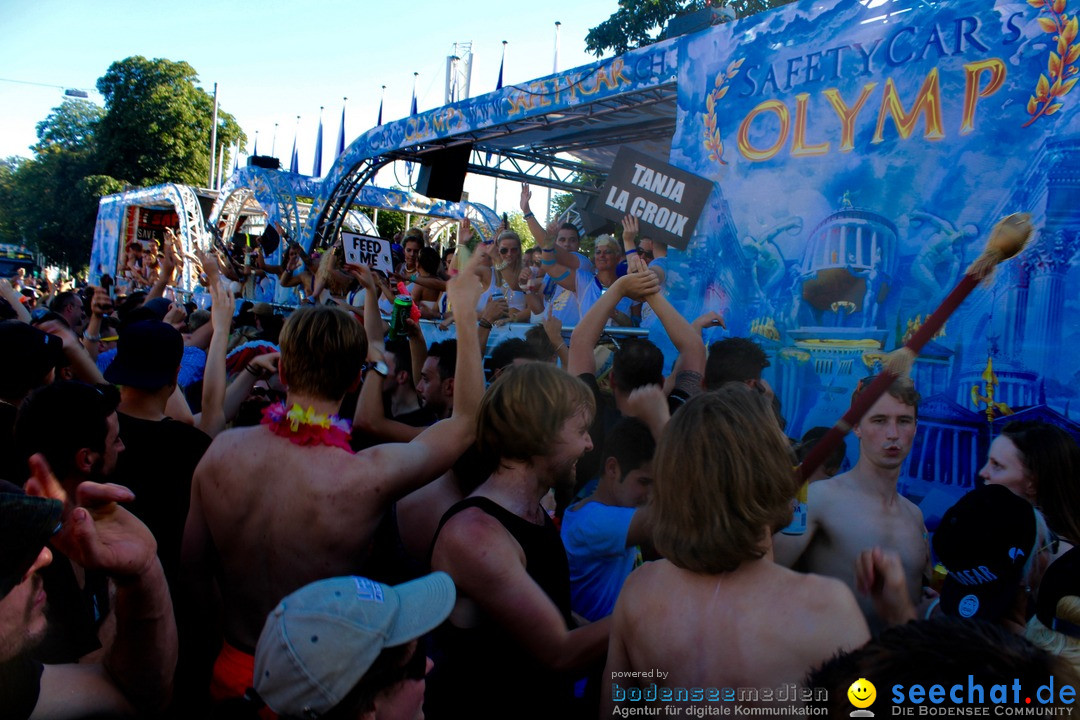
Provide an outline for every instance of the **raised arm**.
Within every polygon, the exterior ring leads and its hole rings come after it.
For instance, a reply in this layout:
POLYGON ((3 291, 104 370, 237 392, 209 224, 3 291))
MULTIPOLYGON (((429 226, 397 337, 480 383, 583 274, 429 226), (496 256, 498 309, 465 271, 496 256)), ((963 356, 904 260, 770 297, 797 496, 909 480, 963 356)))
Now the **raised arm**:
POLYGON ((213 438, 225 428, 226 358, 232 319, 235 305, 233 295, 222 279, 218 278, 210 288, 212 297, 211 322, 213 332, 208 350, 203 382, 201 412, 196 415, 196 426, 213 438))
POLYGON ((20 294, 15 291, 7 278, 0 278, 0 295, 9 305, 15 313, 18 320, 25 323, 30 323, 31 317, 29 312, 22 303, 20 294))
POLYGON ((671 304, 662 292, 656 292, 645 299, 657 316, 679 354, 672 371, 673 375, 683 372, 697 373, 699 378, 704 372, 706 360, 706 350, 700 330, 695 330, 691 325, 671 304))
POLYGON ((177 632, 167 583, 156 553, 156 541, 144 524, 116 503, 133 500, 132 492, 120 486, 83 482, 77 489, 76 505, 71 505, 62 487, 40 453, 29 460, 32 476, 25 486, 29 494, 57 499, 65 503, 65 515, 61 531, 51 539, 54 546, 84 569, 103 571, 115 584, 116 635, 101 664, 47 665, 41 679, 41 693, 32 718, 41 718, 129 714, 132 707, 149 715, 162 708, 169 697, 177 660, 177 632))
POLYGON ((90 357, 96 362, 99 352, 101 337, 101 327, 104 315, 112 309, 112 300, 103 288, 95 287, 91 302, 91 315, 83 335, 82 342, 84 348, 90 357))
POLYGON ((163 296, 164 290, 172 281, 176 266, 174 255, 167 250, 168 246, 174 239, 172 228, 166 228, 165 233, 165 249, 160 258, 160 267, 158 275, 146 297, 147 301, 163 296))
POLYGON ((619 277, 585 314, 575 328, 570 339, 568 371, 573 375, 595 372, 595 361, 593 351, 613 310, 623 297, 651 297, 658 292, 659 286, 653 273, 646 271, 641 273, 629 274, 619 277))
POLYGON ((75 378, 87 384, 105 384, 106 382, 95 362, 89 355, 80 341, 69 327, 57 320, 52 320, 39 324, 39 329, 52 335, 58 336, 62 342, 63 351, 71 367, 75 378))
POLYGON ((457 352, 455 377, 454 407, 451 417, 435 423, 408 444, 390 444, 373 447, 360 455, 366 455, 380 467, 390 469, 383 476, 391 496, 399 497, 439 476, 448 469, 474 440, 476 415, 484 387, 482 361, 477 333, 476 304, 482 291, 472 272, 462 272, 448 283, 448 292, 457 316, 457 352))
MULTIPOLYGON (((353 421, 354 427, 385 442, 407 443, 422 432, 422 428, 413 427, 386 417, 383 403, 381 378, 373 377, 369 371, 365 376, 355 410, 353 421)), ((374 276, 366 266, 347 265, 347 267, 366 290, 366 298, 364 308, 365 328, 368 344, 367 361, 372 362, 383 362, 385 351, 383 329, 384 324, 376 302, 372 300, 377 294, 374 276)))
POLYGON ((231 422, 238 415, 241 405, 250 394, 254 386, 259 380, 268 379, 277 373, 277 364, 281 353, 271 352, 256 356, 241 372, 237 373, 233 380, 228 386, 225 393, 224 407, 225 423, 231 422))

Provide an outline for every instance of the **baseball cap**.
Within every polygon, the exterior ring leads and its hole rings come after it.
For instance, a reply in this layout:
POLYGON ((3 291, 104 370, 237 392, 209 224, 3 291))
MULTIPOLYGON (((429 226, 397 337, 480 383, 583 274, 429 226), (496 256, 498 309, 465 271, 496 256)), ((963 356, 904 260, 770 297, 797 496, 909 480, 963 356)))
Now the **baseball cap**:
POLYGON ((943 584, 940 603, 943 611, 949 615, 994 621, 1003 616, 1011 606, 1020 584, 1024 566, 1033 552, 1037 537, 1036 512, 1031 504, 1001 485, 987 485, 975 489, 960 498, 945 514, 933 538, 933 550, 949 572, 943 584))
POLYGON ((49 371, 66 363, 62 342, 59 337, 48 334, 38 328, 16 320, 0 321, 0 346, 5 350, 0 355, 0 397, 20 398, 34 388, 40 385, 49 371))
POLYGON ((181 333, 166 323, 153 320, 144 320, 124 327, 120 331, 115 358, 104 373, 105 379, 114 384, 149 390, 155 390, 174 383, 183 357, 184 343, 181 333))
POLYGON ((48 540, 59 530, 63 504, 55 500, 26 495, 21 488, 0 480, 0 547, 3 551, 0 555, 0 600, 18 585, 36 560, 48 540))
POLYGON ((1036 606, 1036 616, 1045 627, 1075 638, 1080 638, 1080 626, 1057 616, 1057 607, 1060 600, 1068 596, 1080 596, 1080 546, 1065 553, 1049 565, 1039 585, 1036 606))
POLYGON ((303 717, 317 717, 335 708, 359 682, 384 649, 405 644, 433 630, 448 617, 455 603, 456 591, 450 576, 442 572, 436 572, 393 587, 358 576, 337 577, 312 583, 286 597, 269 615, 259 639, 255 655, 254 689, 270 708, 279 714, 303 717))

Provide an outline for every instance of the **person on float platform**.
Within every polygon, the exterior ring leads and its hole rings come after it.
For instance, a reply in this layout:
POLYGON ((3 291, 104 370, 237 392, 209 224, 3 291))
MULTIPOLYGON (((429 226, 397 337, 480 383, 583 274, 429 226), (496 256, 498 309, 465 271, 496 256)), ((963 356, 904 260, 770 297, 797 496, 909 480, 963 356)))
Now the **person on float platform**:
MULTIPOLYGON (((182 551, 189 584, 206 618, 216 615, 212 583, 216 580, 222 596, 225 643, 215 665, 211 693, 216 700, 242 696, 252 679, 253 653, 265 618, 283 597, 314 580, 361 571, 370 559, 374 532, 393 501, 443 474, 474 440, 476 408, 483 393, 483 378, 474 307, 481 289, 471 273, 461 273, 447 288, 459 316, 454 408, 450 418, 436 423, 407 444, 384 444, 353 454, 349 445, 349 424, 334 415, 346 393, 359 381, 367 350, 364 330, 351 314, 329 305, 299 309, 290 315, 281 333, 280 381, 288 388, 286 403, 269 408, 260 426, 230 430, 217 437, 195 472, 182 551)), ((380 372, 367 378, 381 387, 380 372)))
MULTIPOLYGON (((560 319, 564 326, 575 326, 588 308, 582 306, 573 288, 558 280, 573 279, 574 273, 581 271, 590 275, 595 272, 593 263, 583 254, 579 252, 580 230, 571 223, 553 224, 548 230, 543 227, 530 209, 531 191, 528 184, 522 184, 520 206, 532 234, 541 250, 540 270, 544 280, 542 292, 548 315, 560 319), (554 235, 554 245, 550 243, 550 237, 554 235)), ((612 268, 618 264, 617 259, 612 268)))

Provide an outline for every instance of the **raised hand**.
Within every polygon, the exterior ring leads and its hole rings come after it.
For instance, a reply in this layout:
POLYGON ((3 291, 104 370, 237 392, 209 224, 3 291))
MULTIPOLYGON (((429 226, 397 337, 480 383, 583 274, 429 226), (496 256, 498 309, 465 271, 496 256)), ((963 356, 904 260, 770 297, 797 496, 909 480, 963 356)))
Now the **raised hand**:
POLYGON ((214 333, 219 333, 229 334, 235 306, 234 296, 230 287, 219 277, 217 281, 209 287, 212 301, 211 310, 211 321, 214 333))
POLYGON ((647 269, 642 272, 625 275, 618 279, 612 288, 618 287, 619 291, 625 296, 635 300, 641 300, 660 291, 660 285, 659 280, 655 273, 647 269))
POLYGON ((463 246, 472 240, 474 233, 471 222, 468 218, 464 218, 461 222, 458 238, 458 246, 463 246))
POLYGON ((27 494, 61 500, 65 506, 62 529, 52 540, 55 547, 85 569, 100 570, 121 582, 125 579, 134 579, 146 573, 156 560, 156 541, 147 527, 128 511, 116 503, 134 500, 134 493, 120 485, 85 482, 78 486, 74 503, 53 474, 42 454, 36 454, 28 460, 32 476, 26 483, 27 494))
POLYGON ((519 204, 520 209, 524 213, 530 213, 530 204, 532 193, 528 183, 522 183, 519 204))

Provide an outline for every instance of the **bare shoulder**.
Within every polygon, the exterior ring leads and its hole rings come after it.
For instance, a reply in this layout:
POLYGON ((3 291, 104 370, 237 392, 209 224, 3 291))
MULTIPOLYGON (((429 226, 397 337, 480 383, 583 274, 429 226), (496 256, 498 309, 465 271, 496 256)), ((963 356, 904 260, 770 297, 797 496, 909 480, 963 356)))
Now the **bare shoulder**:
POLYGON ((818 618, 818 622, 811 624, 839 645, 855 647, 869 639, 869 633, 857 601, 851 589, 842 580, 813 573, 805 574, 789 571, 798 576, 792 597, 797 598, 803 612, 808 616, 818 618))
POLYGON ((809 510, 813 517, 819 521, 827 519, 834 513, 840 511, 849 505, 855 494, 855 489, 849 473, 845 473, 834 477, 818 481, 809 485, 807 501, 809 510))
POLYGON ((478 569, 503 565, 508 557, 516 556, 524 560, 520 546, 500 522, 491 515, 476 507, 471 507, 457 513, 446 522, 435 541, 433 556, 433 566, 448 567, 462 567, 478 569))
POLYGON ((223 431, 215 437, 203 455, 196 469, 195 478, 216 473, 223 467, 235 465, 241 454, 241 450, 246 447, 251 447, 255 444, 265 442, 265 438, 259 436, 265 432, 259 425, 254 427, 236 428, 223 431))
POLYGON ((909 513, 912 519, 916 521, 921 525, 924 524, 924 516, 922 510, 913 502, 902 495, 899 495, 900 503, 907 513, 909 513))
POLYGON ((226 429, 214 438, 203 456, 204 460, 209 459, 216 461, 224 457, 228 457, 239 448, 251 447, 253 443, 266 443, 266 430, 261 426, 226 429))
POLYGON ((632 571, 625 581, 619 594, 616 606, 616 613, 620 612, 619 606, 625 606, 622 612, 628 612, 632 614, 643 612, 657 603, 663 603, 665 599, 682 580, 676 576, 675 567, 669 560, 661 559, 655 561, 647 562, 632 571))

